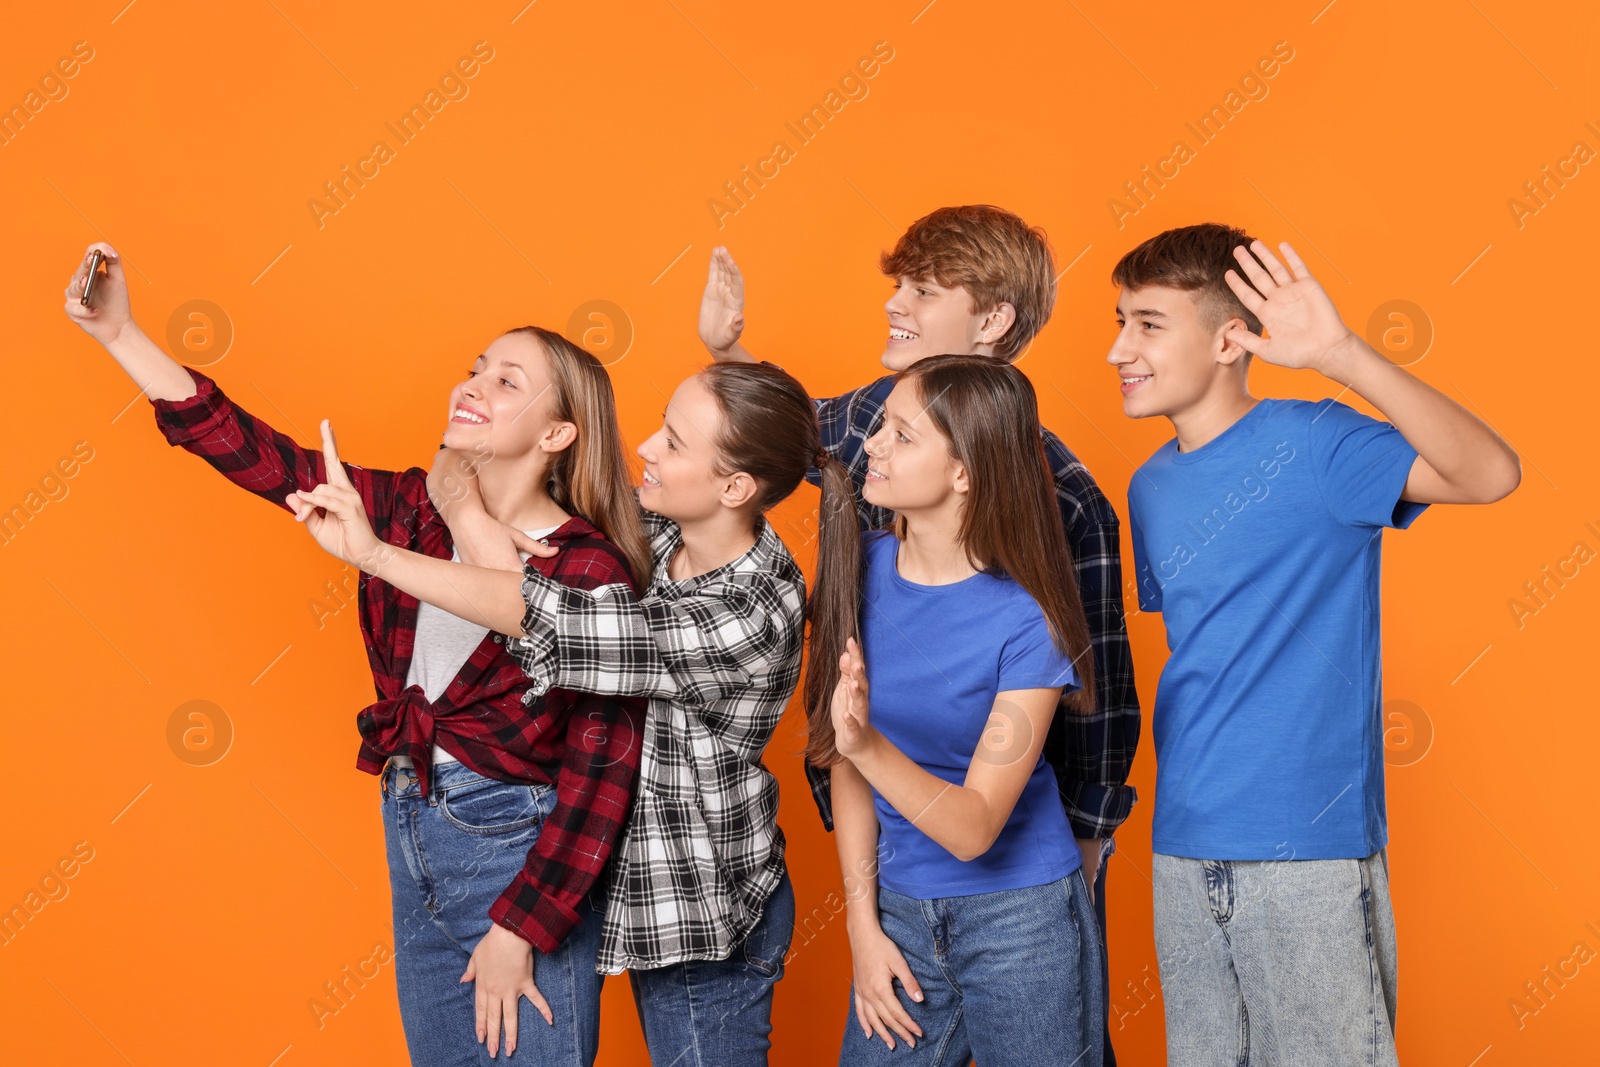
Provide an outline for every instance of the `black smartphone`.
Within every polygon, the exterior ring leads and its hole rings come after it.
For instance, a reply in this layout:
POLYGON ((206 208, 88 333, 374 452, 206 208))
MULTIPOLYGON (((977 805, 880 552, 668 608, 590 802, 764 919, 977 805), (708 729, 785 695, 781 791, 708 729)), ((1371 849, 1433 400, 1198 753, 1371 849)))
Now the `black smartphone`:
POLYGON ((98 249, 94 249, 91 254, 89 262, 89 269, 80 303, 84 306, 89 306, 99 270, 104 258, 103 253, 98 249))

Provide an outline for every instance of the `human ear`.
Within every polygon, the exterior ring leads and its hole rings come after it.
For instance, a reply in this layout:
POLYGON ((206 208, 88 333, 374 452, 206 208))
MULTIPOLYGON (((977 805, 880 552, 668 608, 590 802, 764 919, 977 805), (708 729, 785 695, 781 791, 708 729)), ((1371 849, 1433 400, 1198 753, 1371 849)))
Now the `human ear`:
POLYGON ((985 314, 980 332, 979 339, 982 343, 991 344, 997 343, 1005 335, 1016 320, 1016 314, 1014 306, 1007 302, 1001 302, 985 314))
POLYGON ((744 472, 737 472, 727 477, 720 492, 721 504, 731 509, 740 509, 755 499, 759 494, 759 486, 753 477, 744 472))
POLYGON ((1230 331, 1236 329, 1248 331, 1249 327, 1242 318, 1233 315, 1218 327, 1215 337, 1219 347, 1217 351, 1217 362, 1226 366, 1231 366, 1248 357, 1248 350, 1230 337, 1230 331))
POLYGON ((541 440, 540 447, 545 451, 551 453, 562 451, 568 448, 576 441, 577 429, 573 422, 558 422, 551 425, 541 440))

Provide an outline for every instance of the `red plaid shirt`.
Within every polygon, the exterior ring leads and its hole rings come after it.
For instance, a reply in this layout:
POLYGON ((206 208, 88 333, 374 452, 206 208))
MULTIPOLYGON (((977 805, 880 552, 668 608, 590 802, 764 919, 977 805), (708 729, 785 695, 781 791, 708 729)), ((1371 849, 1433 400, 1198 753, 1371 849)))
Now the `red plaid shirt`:
MULTIPOLYGON (((359 584, 360 623, 379 700, 357 714, 362 740, 357 767, 380 774, 389 755, 410 755, 426 792, 434 742, 480 774, 502 781, 556 784, 557 802, 518 876, 491 907, 490 916, 544 952, 554 952, 580 918, 579 906, 602 871, 625 824, 638 777, 645 701, 581 694, 557 688, 533 697, 528 676, 507 651, 503 635, 488 634, 439 700, 430 704, 419 686, 405 686, 415 641, 418 600, 364 573, 359 584)), ((208 376, 189 368, 199 392, 188 400, 154 402, 156 421, 167 440, 203 458, 233 483, 288 511, 283 499, 296 489, 308 490, 326 480, 322 451, 302 447, 234 405, 208 376)), ((426 494, 426 472, 417 467, 395 473, 343 464, 381 541, 439 558, 451 559, 454 545, 448 528, 426 494)), ((546 538, 562 549, 554 558, 530 558, 529 565, 562 584, 584 590, 621 582, 637 589, 622 553, 584 520, 576 516, 546 538)))

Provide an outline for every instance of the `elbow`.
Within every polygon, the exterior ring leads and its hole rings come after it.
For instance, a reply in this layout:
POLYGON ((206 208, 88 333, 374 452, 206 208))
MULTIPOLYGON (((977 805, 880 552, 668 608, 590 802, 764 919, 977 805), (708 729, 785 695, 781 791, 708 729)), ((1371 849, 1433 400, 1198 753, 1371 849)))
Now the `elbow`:
POLYGON ((1519 487, 1522 479, 1522 466, 1519 458, 1515 453, 1508 450, 1507 455, 1507 461, 1500 482, 1497 495, 1489 502, 1493 502, 1506 498, 1519 487))
POLYGON ((969 863, 978 859, 988 852, 998 838, 998 831, 985 831, 980 834, 971 834, 956 842, 948 849, 956 859, 964 863, 969 863))

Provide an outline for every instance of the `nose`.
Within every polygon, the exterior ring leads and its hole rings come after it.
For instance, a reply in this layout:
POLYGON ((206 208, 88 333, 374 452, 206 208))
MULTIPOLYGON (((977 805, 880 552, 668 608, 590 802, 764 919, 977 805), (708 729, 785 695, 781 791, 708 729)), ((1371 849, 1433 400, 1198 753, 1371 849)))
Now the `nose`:
POLYGON ((897 286, 884 305, 886 312, 892 315, 905 315, 907 311, 903 286, 897 286))
POLYGON ((1135 353, 1131 351, 1131 344, 1126 341, 1127 334, 1125 330, 1120 330, 1107 355, 1107 362, 1114 366, 1120 366, 1132 362, 1136 357, 1135 353))

